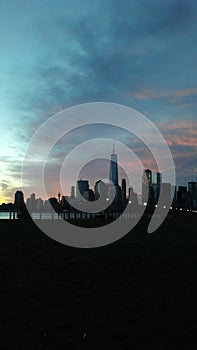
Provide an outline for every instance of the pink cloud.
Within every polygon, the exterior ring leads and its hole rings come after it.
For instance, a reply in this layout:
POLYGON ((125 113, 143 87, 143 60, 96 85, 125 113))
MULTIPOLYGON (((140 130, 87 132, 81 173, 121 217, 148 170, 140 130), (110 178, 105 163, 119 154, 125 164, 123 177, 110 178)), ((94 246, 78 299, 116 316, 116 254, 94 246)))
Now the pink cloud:
POLYGON ((172 136, 166 136, 165 138, 169 146, 176 145, 182 146, 197 147, 197 139, 195 138, 190 137, 186 137, 182 136, 183 137, 178 136, 174 136, 174 135, 172 136))
POLYGON ((182 146, 197 147, 197 124, 195 121, 191 120, 186 120, 182 121, 176 121, 172 123, 168 124, 160 123, 159 126, 169 146, 173 146, 175 145, 182 146))
MULTIPOLYGON (((169 90, 149 89, 143 89, 135 92, 134 95, 136 97, 139 99, 145 100, 150 99, 157 99, 166 98, 171 102, 176 102, 181 100, 185 97, 187 97, 193 95, 197 95, 197 88, 186 88, 188 89, 174 90, 169 90)), ((182 108, 185 108, 190 106, 190 104, 183 105, 182 103, 182 108)))

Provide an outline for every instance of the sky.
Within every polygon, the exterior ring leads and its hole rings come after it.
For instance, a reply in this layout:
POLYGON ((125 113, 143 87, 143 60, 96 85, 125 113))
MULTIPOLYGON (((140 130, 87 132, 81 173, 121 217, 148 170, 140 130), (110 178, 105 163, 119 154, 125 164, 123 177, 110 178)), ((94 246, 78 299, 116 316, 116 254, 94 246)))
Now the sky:
MULTIPOLYGON (((0 5, 0 123, 0 202, 13 201, 14 192, 21 188, 21 166, 29 140, 41 124, 54 114, 66 108, 79 104, 98 101, 111 102, 126 105, 144 114, 157 126, 167 141, 175 162, 177 177, 177 184, 184 184, 188 181, 195 181, 197 174, 197 126, 196 115, 197 95, 196 74, 197 50, 196 40, 197 32, 197 4, 195 0, 94 0, 55 0, 30 1, 22 0, 1 0, 0 5)), ((68 151, 82 140, 80 132, 75 132, 56 147, 54 164, 50 163, 51 169, 57 168, 64 156, 64 149, 68 151)), ((141 146, 133 144, 133 149, 142 155, 145 167, 152 166, 152 159, 147 156, 147 151, 141 146)), ((52 170, 50 195, 55 194, 52 170)), ((26 195, 30 195, 31 187, 26 184, 26 195)), ((67 179, 68 189, 72 183, 73 179, 67 179)), ((91 130, 92 137, 96 136, 96 131, 91 130)), ((133 143, 127 140, 131 148, 133 143)), ((87 130, 86 136, 91 133, 87 130)))

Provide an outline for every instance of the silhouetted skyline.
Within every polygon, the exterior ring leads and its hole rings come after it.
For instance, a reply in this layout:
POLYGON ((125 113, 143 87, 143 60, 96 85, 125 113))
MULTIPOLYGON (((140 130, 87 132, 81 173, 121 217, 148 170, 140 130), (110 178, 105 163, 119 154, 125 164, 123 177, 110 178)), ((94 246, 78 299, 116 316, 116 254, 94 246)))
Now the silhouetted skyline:
MULTIPOLYGON (((30 211, 38 210, 42 211, 45 206, 46 210, 49 206, 49 202, 55 207, 60 204, 62 208, 67 205, 66 203, 69 198, 73 201, 73 207, 75 201, 79 201, 83 198, 91 202, 97 200, 101 194, 105 196, 107 201, 110 196, 111 187, 113 183, 115 190, 114 204, 110 208, 122 208, 129 202, 147 206, 151 205, 155 206, 159 199, 162 185, 165 191, 168 195, 175 202, 175 206, 186 208, 197 208, 197 181, 188 181, 187 186, 180 185, 178 186, 168 183, 163 183, 162 178, 162 173, 148 169, 143 170, 141 181, 141 191, 138 193, 135 192, 132 183, 128 187, 126 178, 121 178, 121 186, 119 183, 119 171, 121 171, 118 156, 115 152, 114 142, 113 145, 113 151, 110 159, 108 162, 108 184, 101 179, 96 181, 92 189, 88 179, 81 178, 76 181, 76 186, 72 185, 70 189, 70 196, 62 193, 56 189, 56 193, 44 199, 40 198, 40 197, 36 199, 36 194, 32 193, 29 198, 24 199, 24 193, 20 190, 16 190, 15 195, 14 204, 10 203, 10 206, 14 208, 20 208, 24 203, 30 211)), ((1 209, 6 207, 5 205, 1 205, 1 209)))

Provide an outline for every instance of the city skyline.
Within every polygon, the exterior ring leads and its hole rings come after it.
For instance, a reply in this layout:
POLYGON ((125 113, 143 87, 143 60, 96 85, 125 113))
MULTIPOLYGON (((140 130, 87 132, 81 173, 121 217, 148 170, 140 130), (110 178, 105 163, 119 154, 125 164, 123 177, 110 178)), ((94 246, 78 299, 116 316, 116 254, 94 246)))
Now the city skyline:
MULTIPOLYGON (((144 186, 149 190, 146 194, 150 200, 151 196, 155 197, 154 198, 154 203, 157 203, 162 185, 170 185, 170 194, 172 199, 178 196, 178 192, 182 193, 185 201, 187 193, 192 194, 192 196, 195 201, 195 207, 197 207, 197 177, 195 182, 188 179, 186 184, 177 185, 173 186, 171 183, 162 183, 162 173, 156 172, 149 169, 144 169, 143 172, 141 181, 142 191, 139 193, 135 193, 131 183, 129 187, 125 178, 121 178, 121 186, 119 185, 118 162, 117 154, 115 154, 113 149, 109 166, 109 182, 104 182, 101 180, 96 181, 93 187, 90 184, 88 179, 81 179, 76 180, 76 186, 72 185, 70 189, 70 195, 66 195, 63 193, 59 192, 50 197, 44 199, 39 197, 36 198, 36 194, 34 193, 29 194, 29 196, 25 201, 24 194, 20 189, 15 192, 15 198, 14 203, 16 203, 19 198, 19 202, 24 202, 27 206, 29 201, 39 202, 39 207, 44 205, 44 203, 48 205, 47 203, 51 200, 56 199, 59 204, 61 200, 68 199, 80 201, 81 195, 87 200, 90 201, 98 200, 100 189, 97 195, 98 187, 96 186, 100 183, 106 184, 111 187, 110 182, 114 185, 116 189, 120 188, 120 193, 124 192, 125 199, 129 200, 131 198, 131 194, 135 197, 139 204, 144 205, 148 205, 144 201, 143 194, 144 186), (111 165, 116 161, 116 166, 111 165), (90 191, 91 197, 88 194, 90 191)), ((0 203, 0 207, 1 206, 7 203, 0 203)), ((6 204, 13 204, 11 202, 6 204)))
MULTIPOLYGON (((138 181, 138 186, 142 187, 140 191, 135 191, 135 186, 129 182, 127 175, 127 169, 122 169, 120 165, 118 156, 115 152, 115 142, 113 142, 113 150, 109 160, 104 159, 105 165, 105 173, 109 175, 105 177, 105 183, 107 183, 106 180, 112 183, 116 187, 120 187, 118 184, 124 182, 125 189, 125 193, 127 198, 129 197, 130 187, 138 197, 138 200, 140 197, 143 203, 143 185, 147 183, 150 187, 159 184, 159 188, 157 190, 157 200, 158 200, 160 189, 162 182, 162 174, 158 170, 152 169, 143 169, 141 175, 142 181, 138 181), (126 178, 123 177, 126 175, 126 178)), ((75 186, 72 182, 70 187, 65 194, 60 185, 58 191, 57 187, 55 192, 48 196, 43 198, 39 194, 37 199, 44 201, 48 201, 49 198, 54 198, 62 196, 66 198, 78 199, 79 193, 90 190, 95 192, 96 183, 102 182, 103 178, 99 179, 96 175, 96 180, 90 179, 86 175, 85 177, 81 175, 84 172, 80 172, 78 176, 75 181, 75 186), (79 188, 77 187, 79 182, 79 188)), ((197 183, 197 175, 195 179, 187 179, 187 182, 184 184, 175 185, 171 184, 171 188, 172 187, 176 189, 180 187, 188 188, 189 192, 189 184, 193 183, 197 183)), ((32 196, 36 197, 34 192, 25 195, 27 199, 32 196)), ((11 203, 11 201, 7 202, 0 202, 0 205, 8 203, 11 203)), ((24 194, 20 189, 17 189, 15 193, 20 192, 24 194)), ((103 159, 99 159, 96 161, 103 161, 103 159)), ((87 169, 87 173, 89 173, 89 169, 87 169)), ((64 183, 64 189, 66 187, 64 183)), ((97 168, 94 169, 99 169, 99 167, 97 168)), ((135 169, 132 170, 135 171, 135 169)))
MULTIPOLYGON (((103 215, 109 219, 122 214, 127 205, 131 205, 130 210, 131 217, 137 215, 146 208, 145 214, 152 215, 154 210, 156 210, 160 194, 157 193, 158 188, 154 188, 154 173, 152 173, 151 182, 149 176, 147 176, 148 192, 146 203, 143 200, 143 191, 141 199, 137 196, 132 187, 128 188, 128 192, 126 192, 126 184, 124 178, 122 181, 122 186, 116 185, 116 191, 118 186, 120 190, 116 194, 110 205, 109 200, 105 185, 101 180, 95 183, 94 191, 89 188, 88 180, 79 180, 76 182, 86 182, 84 190, 80 199, 73 193, 73 189, 72 187, 70 196, 65 196, 58 193, 57 197, 52 197, 45 200, 36 197, 35 193, 33 193, 25 200, 24 195, 22 191, 16 191, 14 201, 14 203, 4 204, 0 205, 0 212, 3 212, 4 219, 29 218, 33 215, 39 214, 39 219, 43 218, 41 214, 46 215, 50 213, 53 215, 49 218, 54 218, 54 213, 65 219, 67 214, 67 219, 71 218, 76 220, 78 219, 82 219, 82 213, 86 214, 85 218, 90 220, 103 215), (81 207, 85 200, 92 202, 98 199, 101 195, 103 205, 102 210, 96 210, 92 216, 87 209, 81 207), (10 215, 5 216, 6 212, 10 215)), ((197 182, 188 182, 187 186, 179 186, 172 191, 172 187, 171 184, 165 183, 162 184, 166 199, 171 196, 172 200, 171 206, 169 208, 168 214, 177 216, 178 213, 183 214, 197 214, 197 182)), ((165 211, 166 209, 165 201, 162 201, 162 207, 165 211)), ((144 174, 151 173, 149 169, 144 170, 144 174)), ((80 193, 84 184, 81 184, 80 193)), ((159 183, 159 192, 162 189, 159 183)), ((142 188, 143 186, 143 177, 142 179, 142 188)))
MULTIPOLYGON (((76 2, 70 0, 53 2, 52 0, 28 2, 21 1, 14 6, 12 0, 2 0, 0 15, 0 43, 1 47, 0 66, 1 85, 0 90, 1 101, 0 106, 1 133, 0 148, 0 202, 9 202, 17 189, 21 188, 21 169, 25 151, 32 136, 39 126, 55 113, 71 106, 83 103, 99 101, 118 103, 134 108, 149 118, 163 134, 172 153, 177 173, 177 186, 187 182, 187 178, 196 181, 197 168, 196 77, 196 51, 197 9, 195 0, 143 1, 105 1, 93 2, 89 0, 76 2)), ((53 181, 55 169, 60 166, 65 154, 89 137, 96 137, 99 127, 92 130, 90 126, 86 131, 82 128, 72 133, 55 148, 51 155, 51 182, 53 181)), ((141 156, 145 168, 153 168, 154 163, 143 144, 125 134, 114 129, 111 133, 111 137, 127 144, 136 154, 141 156)), ((25 188, 31 192, 31 185, 26 179, 25 188)), ((39 165, 39 159, 35 158, 35 163, 39 165)), ((57 184, 54 181, 53 193, 57 184)), ((103 138, 106 130, 102 130, 103 138)), ((130 166, 134 166, 129 158, 130 166)), ((72 178, 68 180, 70 186, 72 178)))
MULTIPOLYGON (((127 169, 121 167, 118 156, 115 152, 115 143, 113 140, 113 149, 111 154, 110 159, 97 159, 93 161, 104 161, 105 169, 103 168, 105 174, 109 173, 105 178, 105 183, 108 178, 109 183, 113 183, 116 188, 121 188, 118 184, 124 182, 125 189, 125 193, 127 198, 129 197, 130 189, 131 188, 137 196, 138 200, 143 202, 143 184, 146 183, 150 186, 155 186, 159 183, 159 188, 156 189, 157 193, 156 196, 158 201, 161 186, 162 182, 162 174, 158 170, 152 169, 153 170, 141 168, 142 173, 141 174, 142 181, 138 181, 138 190, 140 187, 140 190, 136 191, 135 184, 130 183, 128 176, 127 169)), ((49 192, 52 194, 44 198, 38 194, 38 200, 42 200, 44 202, 51 198, 56 198, 56 194, 59 198, 61 194, 61 196, 67 198, 77 199, 80 193, 84 191, 90 191, 94 192, 96 184, 103 181, 104 177, 99 179, 97 174, 95 180, 94 176, 91 180, 87 176, 82 176, 84 168, 80 172, 77 179, 75 180, 76 186, 72 183, 69 189, 64 183, 64 188, 68 189, 66 194, 62 189, 60 184, 59 189, 54 192, 49 192), (79 184, 79 190, 78 187, 78 182, 79 184)), ((187 183, 176 185, 170 184, 172 188, 176 188, 183 187, 189 189, 189 184, 193 183, 197 183, 197 175, 195 179, 187 179, 187 183)), ((28 195, 26 190, 26 198, 33 196, 35 197, 35 192, 30 193, 30 191, 28 195)), ((87 166, 86 170, 87 163, 85 167, 87 174, 92 173, 87 166)), ((17 188, 16 192, 22 192, 24 197, 24 192, 17 188)), ((12 203, 9 201, 7 202, 0 202, 0 205, 8 203, 12 203)), ((97 168, 94 164, 94 170, 99 170, 99 165, 97 168)), ((135 173, 135 169, 131 170, 135 173)), ((138 172, 137 176, 140 174, 138 172)), ((85 198, 88 200, 90 198, 85 198)))

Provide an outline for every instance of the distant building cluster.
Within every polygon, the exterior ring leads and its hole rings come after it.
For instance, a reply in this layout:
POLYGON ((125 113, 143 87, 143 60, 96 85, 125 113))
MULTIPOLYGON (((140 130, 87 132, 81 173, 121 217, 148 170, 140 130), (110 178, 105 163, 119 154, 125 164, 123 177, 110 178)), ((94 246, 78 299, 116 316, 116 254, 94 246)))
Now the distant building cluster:
POLYGON ((188 186, 173 186, 169 183, 162 182, 162 174, 158 172, 155 173, 148 169, 146 169, 143 174, 142 187, 142 201, 144 205, 153 206, 157 205, 161 191, 162 190, 166 198, 172 198, 172 204, 173 208, 182 209, 197 209, 197 182, 188 182, 188 186))
MULTIPOLYGON (((74 211, 76 202, 83 204, 85 200, 92 202, 100 198, 101 197, 105 201, 106 210, 120 212, 124 210, 128 203, 136 208, 138 206, 145 206, 148 208, 152 208, 156 207, 161 193, 164 194, 164 198, 172 198, 172 209, 187 210, 197 210, 197 182, 188 182, 188 186, 173 186, 169 183, 162 183, 162 174, 158 172, 153 172, 149 169, 144 170, 142 178, 142 190, 140 195, 134 192, 132 187, 127 188, 126 183, 126 179, 122 179, 121 186, 119 185, 117 156, 113 150, 111 157, 109 171, 109 182, 107 183, 101 180, 97 181, 94 186, 94 190, 90 188, 88 180, 81 179, 77 180, 76 185, 71 187, 70 196, 65 196, 58 193, 57 197, 52 197, 45 201, 40 198, 36 198, 35 193, 32 193, 25 203, 24 196, 22 191, 17 191, 15 194, 14 203, 2 204, 0 207, 0 211, 15 211, 25 212, 28 208, 28 212, 32 213, 41 212, 51 212, 53 207, 57 213, 68 210, 74 211), (114 198, 110 206, 108 203, 112 189, 115 190, 114 198)), ((165 202, 163 204, 165 207, 165 202)))

